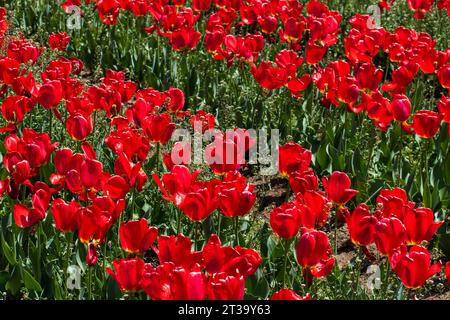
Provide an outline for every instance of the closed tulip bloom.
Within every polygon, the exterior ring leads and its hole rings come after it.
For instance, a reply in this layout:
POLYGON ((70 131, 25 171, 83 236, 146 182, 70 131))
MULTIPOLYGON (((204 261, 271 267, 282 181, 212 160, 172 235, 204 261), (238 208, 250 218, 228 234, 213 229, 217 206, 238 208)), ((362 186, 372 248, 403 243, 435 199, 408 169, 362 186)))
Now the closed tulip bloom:
POLYGON ((245 280, 243 276, 239 275, 229 275, 226 273, 222 272, 212 274, 208 280, 206 289, 207 291, 207 295, 210 300, 243 300, 244 294, 245 284, 245 280))
POLYGON ((295 201, 296 205, 301 211, 301 225, 308 229, 313 229, 317 226, 321 227, 325 225, 328 219, 329 210, 330 210, 328 199, 321 193, 316 191, 307 191, 303 194, 298 194, 295 201))
POLYGON ((148 223, 146 219, 142 218, 143 219, 132 221, 122 222, 119 229, 119 233, 121 246, 123 250, 129 253, 136 254, 144 254, 148 250, 150 246, 156 239, 158 235, 158 229, 154 227, 148 227, 148 223))
POLYGON ((144 261, 138 257, 134 258, 126 259, 115 259, 113 262, 114 270, 108 267, 106 270, 108 274, 112 276, 117 282, 121 291, 133 292, 142 291, 141 281, 144 268, 144 261))
POLYGON ((411 112, 411 104, 407 96, 405 95, 396 95, 392 101, 391 103, 391 107, 393 114, 394 119, 399 122, 403 122, 407 120, 408 120, 409 117, 411 112))
POLYGON ((79 203, 73 200, 69 203, 64 202, 64 199, 59 198, 54 200, 52 204, 51 209, 55 224, 56 229, 62 232, 73 232, 77 230, 78 224, 77 225, 78 216, 77 216, 81 207, 79 203))
POLYGON ((270 223, 273 231, 279 236, 285 239, 290 239, 294 237, 298 234, 300 228, 301 222, 301 212, 297 206, 293 203, 285 203, 278 207, 273 209, 270 214, 270 223))
POLYGON ((89 135, 93 129, 93 121, 90 116, 86 116, 81 113, 76 113, 69 116, 66 120, 66 129, 71 138, 77 141, 84 141, 89 135))
POLYGON ((438 70, 437 75, 439 82, 444 88, 449 89, 449 94, 450 92, 450 64, 448 64, 443 66, 438 70))
POLYGON ((296 249, 297 261, 306 271, 308 273, 315 277, 324 277, 330 272, 334 265, 334 259, 332 256, 332 251, 327 234, 321 231, 311 230, 303 233, 298 241, 296 249))
POLYGON ((158 257, 160 264, 168 262, 174 263, 176 266, 180 266, 190 268, 201 260, 201 253, 192 251, 192 241, 187 237, 181 234, 177 236, 167 236, 163 235, 159 236, 158 241, 158 247, 153 247, 153 249, 156 253, 158 257))
POLYGON ((324 187, 329 199, 334 203, 340 206, 345 204, 358 193, 358 191, 350 188, 351 184, 350 178, 344 172, 334 171, 328 180, 325 176, 322 180, 324 187))
POLYGON ((230 173, 225 176, 220 188, 219 195, 219 207, 224 216, 229 217, 243 216, 249 212, 256 200, 256 194, 254 191, 254 184, 246 183, 246 179, 238 173, 230 173))
POLYGON ((428 208, 420 208, 414 209, 408 208, 404 215, 403 222, 405 226, 408 239, 408 244, 419 245, 424 241, 430 241, 437 230, 443 223, 443 221, 439 222, 434 222, 434 215, 432 210, 428 208))
POLYGON ((440 272, 442 265, 441 261, 430 266, 431 259, 430 258, 430 254, 426 248, 419 246, 412 246, 409 250, 404 245, 395 250, 389 260, 392 268, 402 282, 405 287, 410 288, 421 288, 429 278, 440 272))
POLYGON ((419 137, 424 138, 431 138, 435 136, 439 129, 441 124, 442 115, 432 111, 428 110, 421 110, 414 114, 413 119, 413 127, 415 132, 419 137))
POLYGON ((308 294, 304 297, 302 297, 293 291, 289 289, 281 289, 273 294, 270 300, 311 300, 311 296, 308 294))
POLYGON ((346 219, 351 240, 355 244, 361 246, 367 246, 375 241, 376 231, 376 225, 378 221, 376 217, 371 214, 366 204, 361 204, 353 210, 352 214, 347 216, 346 219))
POLYGON ((401 221, 394 217, 389 218, 384 218, 376 223, 376 233, 375 242, 378 250, 382 255, 391 256, 392 252, 406 241, 406 231, 405 227, 401 221))
POLYGON ((49 109, 58 105, 63 97, 63 89, 60 81, 55 80, 44 83, 39 89, 37 100, 44 108, 49 109))
POLYGON ((212 180, 207 183, 205 183, 195 190, 188 192, 182 201, 178 206, 192 221, 201 221, 207 218, 213 211, 217 209, 219 204, 218 191, 212 180))

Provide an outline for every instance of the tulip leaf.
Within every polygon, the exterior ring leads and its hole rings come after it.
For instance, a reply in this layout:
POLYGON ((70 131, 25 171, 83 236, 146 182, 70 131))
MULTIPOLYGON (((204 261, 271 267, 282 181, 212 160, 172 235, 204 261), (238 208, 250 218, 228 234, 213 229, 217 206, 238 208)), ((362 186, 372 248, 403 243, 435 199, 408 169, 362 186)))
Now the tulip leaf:
POLYGON ((26 289, 27 288, 31 290, 33 290, 37 292, 41 292, 42 291, 42 287, 40 285, 27 270, 23 269, 23 278, 26 289))
POLYGON ((4 238, 3 235, 1 238, 2 250, 5 257, 8 261, 10 265, 15 265, 17 264, 15 252, 11 248, 7 243, 4 238))

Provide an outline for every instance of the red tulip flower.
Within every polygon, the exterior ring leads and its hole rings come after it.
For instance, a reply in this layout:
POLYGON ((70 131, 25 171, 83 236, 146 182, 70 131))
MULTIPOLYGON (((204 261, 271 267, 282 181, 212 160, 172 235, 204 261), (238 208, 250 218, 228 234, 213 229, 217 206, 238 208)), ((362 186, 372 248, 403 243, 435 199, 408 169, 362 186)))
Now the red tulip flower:
POLYGON ((230 172, 225 175, 218 194, 219 200, 219 207, 224 216, 229 217, 243 216, 249 212, 256 200, 256 194, 254 191, 254 185, 246 182, 245 178, 237 172, 234 173, 230 172))
POLYGON ((413 12, 414 10, 414 17, 417 19, 422 19, 424 18, 426 13, 430 11, 431 7, 434 2, 434 0, 407 0, 408 6, 413 12))
POLYGON ((52 80, 54 81, 49 81, 45 83, 39 88, 37 100, 44 108, 49 109, 57 106, 60 102, 63 97, 63 89, 60 81, 56 80, 52 80))
POLYGON ((70 38, 66 32, 60 32, 56 33, 51 33, 48 39, 48 40, 50 48, 53 50, 65 51, 70 42, 70 38))
POLYGON ((325 225, 327 222, 330 208, 328 200, 322 193, 315 191, 307 191, 302 194, 298 194, 295 201, 296 205, 301 211, 301 225, 308 229, 313 229, 317 226, 321 227, 325 225))
POLYGON ((112 216, 104 214, 98 210, 94 210, 91 208, 83 208, 79 211, 78 218, 78 236, 81 242, 89 245, 91 242, 95 244, 103 243, 105 241, 106 235, 113 222, 112 216))
POLYGON ((270 214, 270 223, 273 231, 279 236, 285 239, 290 239, 294 237, 298 234, 300 228, 301 222, 301 212, 294 203, 283 203, 281 206, 273 209, 270 214))
POLYGON ((405 122, 409 118, 411 111, 411 104, 407 96, 405 95, 395 95, 394 98, 391 103, 391 107, 394 119, 399 122, 405 122))
POLYGON ((311 300, 311 296, 308 294, 304 297, 302 297, 293 291, 289 289, 281 289, 273 294, 270 300, 311 300))
POLYGON ((311 230, 303 233, 299 239, 296 249, 297 262, 304 268, 304 276, 307 276, 307 282, 310 283, 309 275, 316 277, 325 277, 333 268, 335 261, 332 255, 332 251, 327 234, 321 231, 311 230))
POLYGON ((100 0, 96 3, 96 7, 98 11, 101 20, 104 24, 111 25, 115 25, 117 20, 117 18, 120 12, 120 3, 116 0, 100 0))
POLYGON ((380 219, 385 217, 387 218, 393 216, 403 221, 404 214, 409 207, 413 208, 416 204, 412 202, 408 202, 406 191, 400 188, 394 188, 391 190, 385 189, 381 191, 378 197, 377 196, 376 202, 380 209, 376 214, 378 214, 380 219))
POLYGON ((413 246, 408 250, 404 245, 395 250, 389 260, 392 268, 406 288, 421 288, 429 278, 440 272, 442 265, 440 261, 437 263, 430 266, 430 254, 426 248, 419 246, 413 246))
POLYGON ((201 186, 187 193, 182 201, 178 206, 192 221, 201 221, 205 219, 215 210, 216 210, 219 204, 218 191, 214 183, 205 183, 203 187, 201 186))
POLYGON ((243 276, 245 279, 255 273, 262 262, 261 257, 258 252, 252 249, 243 248, 239 246, 233 247, 230 246, 222 247, 220 240, 217 235, 213 234, 205 245, 201 253, 206 271, 209 273, 218 273, 223 272, 229 275, 238 276, 236 277, 243 276))
POLYGON ((439 82, 443 87, 449 90, 449 95, 450 93, 450 64, 448 64, 443 66, 438 70, 437 75, 439 82))
POLYGON ((206 289, 208 298, 211 300, 243 300, 244 294, 245 284, 245 280, 243 276, 237 275, 229 275, 226 273, 222 272, 220 273, 215 273, 210 276, 207 283, 206 289))
POLYGON ((116 259, 113 261, 114 271, 110 267, 106 268, 107 273, 113 277, 117 282, 121 291, 134 292, 141 291, 142 289, 141 283, 142 275, 144 271, 144 261, 138 257, 133 258, 125 259, 116 259))
POLYGON ((450 285, 450 261, 446 263, 445 268, 445 275, 447 279, 447 281, 450 285))
POLYGON ((170 43, 175 51, 188 51, 194 49, 201 37, 201 33, 197 31, 193 28, 188 26, 185 26, 173 32, 170 37, 170 43))
POLYGON ((413 127, 415 132, 419 137, 424 138, 431 138, 436 135, 440 127, 442 119, 442 115, 432 111, 426 110, 421 110, 414 114, 413 119, 413 127))
POLYGON ((84 141, 89 136, 93 129, 93 122, 92 118, 81 113, 76 113, 70 115, 66 120, 66 129, 71 138, 77 141, 84 141))
POLYGON ((175 129, 175 124, 171 122, 170 116, 167 112, 162 114, 153 114, 148 116, 143 119, 142 127, 146 133, 148 138, 152 142, 157 142, 163 144, 167 142, 171 138, 172 134, 175 129))
POLYGON ((347 175, 342 172, 336 171, 331 174, 330 179, 323 178, 322 180, 324 187, 329 199, 334 203, 340 206, 344 205, 352 198, 358 193, 358 191, 350 188, 351 184, 351 181, 347 175))
POLYGON ((170 262, 166 262, 154 268, 147 264, 142 277, 141 284, 147 295, 154 300, 203 300, 206 296, 206 283, 205 276, 201 271, 198 265, 193 266, 192 269, 188 269, 176 266, 170 262))
POLYGON ((181 234, 177 236, 167 236, 163 235, 159 236, 158 241, 158 248, 154 247, 153 248, 157 255, 161 265, 167 262, 173 263, 174 265, 183 267, 190 268, 195 264, 201 262, 201 254, 197 252, 192 252, 192 242, 189 238, 185 236, 181 234))
POLYGON ((306 171, 309 167, 312 159, 312 154, 310 150, 305 149, 298 144, 294 142, 289 142, 279 148, 279 171, 282 176, 288 176, 294 172, 302 172, 306 171))
POLYGON ((382 255, 390 256, 394 250, 404 243, 407 239, 406 231, 405 227, 401 221, 394 217, 389 218, 383 218, 382 220, 378 221, 375 228, 376 232, 375 242, 378 250, 382 255))
POLYGON ((366 204, 361 204, 353 210, 352 214, 347 216, 346 219, 351 240, 355 245, 362 246, 367 246, 375 241, 376 233, 376 225, 378 221, 376 217, 371 214, 366 204))
POLYGON ((313 170, 310 169, 303 172, 297 171, 291 173, 289 177, 289 183, 293 192, 296 194, 299 193, 303 194, 308 191, 313 191, 317 190, 318 186, 318 179, 313 170))
POLYGON ((420 245, 424 241, 430 241, 437 230, 443 223, 443 221, 439 222, 434 222, 434 215, 432 210, 428 208, 419 208, 415 209, 411 208, 408 208, 404 215, 403 220, 408 238, 408 244, 416 245, 420 245))
POLYGON ((51 209, 55 224, 56 229, 62 232, 75 232, 78 227, 78 215, 81 205, 73 199, 70 203, 63 202, 65 201, 59 197, 58 199, 54 200, 51 206, 51 209))
POLYGON ((36 190, 33 193, 31 201, 32 205, 31 209, 22 204, 15 204, 13 208, 13 214, 15 223, 21 228, 25 228, 30 227, 34 225, 38 222, 44 219, 51 199, 51 191, 49 187, 43 183, 39 183, 36 190))
POLYGON ((148 228, 148 223, 146 219, 142 218, 142 219, 134 221, 122 222, 119 229, 120 242, 123 250, 129 253, 136 254, 144 254, 148 250, 150 246, 156 239, 158 235, 158 229, 153 227, 148 228))

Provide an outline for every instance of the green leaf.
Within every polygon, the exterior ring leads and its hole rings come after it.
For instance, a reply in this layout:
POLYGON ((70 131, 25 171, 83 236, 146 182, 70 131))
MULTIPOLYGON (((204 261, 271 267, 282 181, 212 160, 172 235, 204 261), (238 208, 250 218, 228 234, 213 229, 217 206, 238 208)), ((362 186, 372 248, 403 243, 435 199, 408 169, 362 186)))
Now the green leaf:
POLYGON ((42 288, 40 285, 27 270, 24 269, 23 272, 23 277, 24 283, 26 288, 39 292, 43 291, 42 290, 42 288))
POLYGON ((9 246, 5 240, 3 236, 1 237, 2 247, 3 253, 7 260, 10 265, 16 265, 17 263, 15 255, 15 252, 9 246))

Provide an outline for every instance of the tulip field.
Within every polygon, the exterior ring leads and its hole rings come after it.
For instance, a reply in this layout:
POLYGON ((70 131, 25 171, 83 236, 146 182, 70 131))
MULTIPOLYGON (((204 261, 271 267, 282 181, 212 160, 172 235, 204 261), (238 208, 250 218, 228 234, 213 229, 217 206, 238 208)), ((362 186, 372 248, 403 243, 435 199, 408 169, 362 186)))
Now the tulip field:
POLYGON ((0 300, 450 300, 450 0, 60 0, 2 1, 0 21, 0 300))

